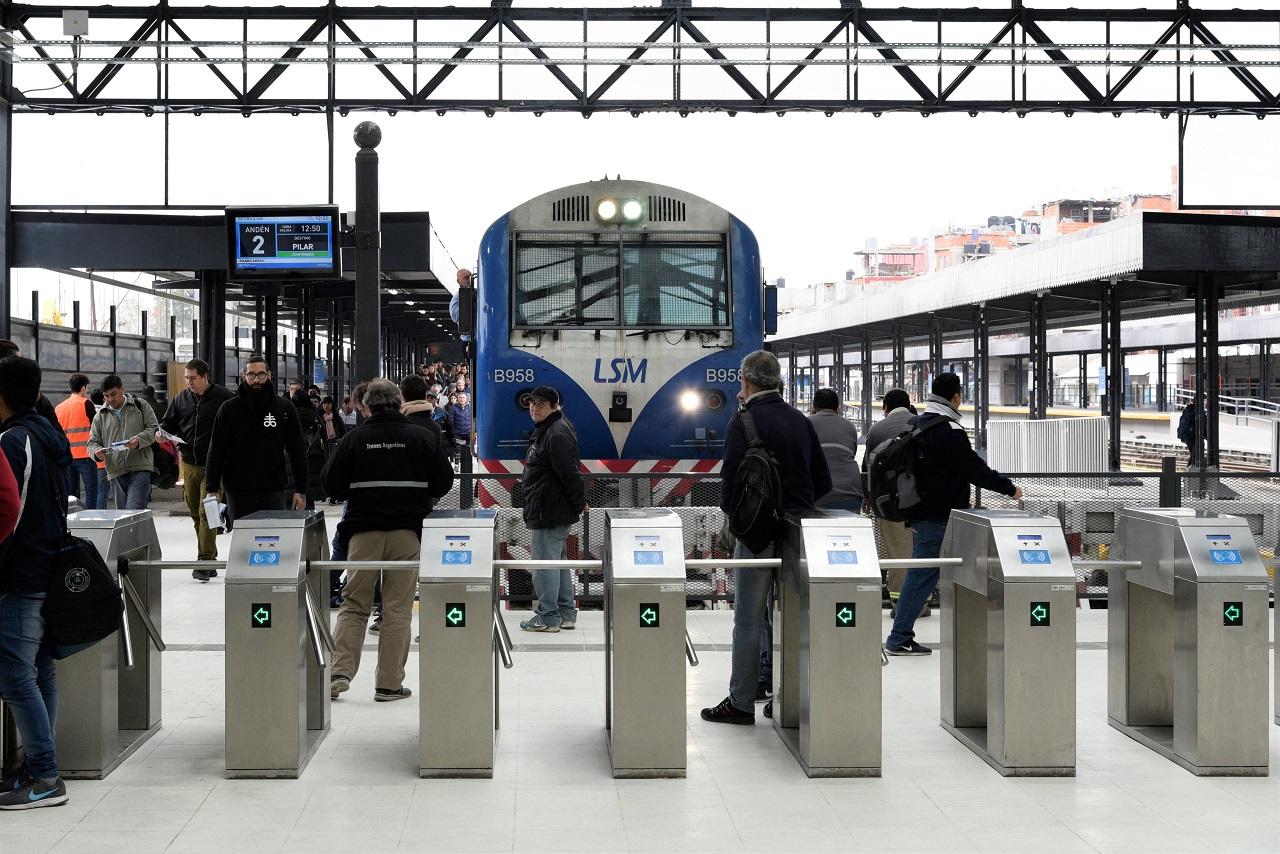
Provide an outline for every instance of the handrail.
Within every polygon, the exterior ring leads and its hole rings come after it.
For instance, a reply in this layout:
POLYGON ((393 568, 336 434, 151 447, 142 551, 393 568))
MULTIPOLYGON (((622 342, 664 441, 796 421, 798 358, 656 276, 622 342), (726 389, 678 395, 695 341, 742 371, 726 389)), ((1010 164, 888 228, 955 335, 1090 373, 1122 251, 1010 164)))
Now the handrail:
POLYGON ((603 567, 603 561, 599 560, 531 560, 509 559, 493 561, 493 567, 500 569, 535 569, 558 568, 583 569, 599 569, 603 567))
POLYGON ((1086 560, 1072 560, 1070 565, 1074 568, 1086 568, 1090 569, 1094 568, 1107 569, 1140 569, 1143 565, 1143 561, 1119 560, 1102 560, 1088 559, 1086 560))
MULTIPOLYGON (((1251 413, 1273 417, 1280 416, 1280 404, 1266 399, 1225 395, 1219 394, 1218 399, 1220 412, 1225 412, 1229 407, 1233 416, 1247 415, 1251 413)), ((1195 398, 1195 390, 1177 386, 1174 390, 1174 401, 1179 404, 1192 402, 1195 398)))
POLYGON ((777 558, 716 559, 685 559, 685 568, 749 568, 753 567, 766 568, 780 568, 781 560, 777 558))
POLYGON ((690 636, 686 628, 684 635, 686 656, 690 666, 698 666, 700 662, 690 636))
POLYGON ((931 568, 942 566, 963 565, 963 558, 940 558, 883 559, 878 561, 880 567, 886 569, 908 569, 931 568))

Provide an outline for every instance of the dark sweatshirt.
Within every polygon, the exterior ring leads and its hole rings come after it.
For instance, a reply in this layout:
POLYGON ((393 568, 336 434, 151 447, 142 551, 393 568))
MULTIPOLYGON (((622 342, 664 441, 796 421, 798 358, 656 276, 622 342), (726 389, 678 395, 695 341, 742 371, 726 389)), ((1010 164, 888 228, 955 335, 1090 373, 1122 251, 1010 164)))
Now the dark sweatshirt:
POLYGON ((247 383, 241 382, 235 397, 223 404, 215 417, 205 472, 205 490, 210 493, 222 490, 231 492, 276 491, 291 488, 284 458, 288 454, 292 475, 292 491, 306 496, 308 484, 308 472, 303 436, 297 411, 291 402, 277 396, 271 382, 258 392, 251 391, 247 383))
POLYGON ((32 406, 16 413, 0 425, 0 446, 19 486, 21 514, 14 532, 0 547, 0 593, 46 593, 49 585, 50 558, 56 553, 65 523, 65 499, 61 493, 72 460, 67 438, 32 406))

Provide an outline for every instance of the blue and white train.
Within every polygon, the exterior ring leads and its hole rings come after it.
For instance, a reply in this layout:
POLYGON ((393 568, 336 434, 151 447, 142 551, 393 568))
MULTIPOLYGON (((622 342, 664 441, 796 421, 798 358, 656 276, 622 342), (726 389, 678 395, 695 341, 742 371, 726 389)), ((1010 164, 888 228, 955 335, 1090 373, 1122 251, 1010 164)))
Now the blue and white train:
POLYGON ((738 365, 744 355, 761 347, 767 324, 772 333, 775 304, 763 287, 758 244, 751 230, 727 210, 687 192, 647 182, 607 179, 560 188, 531 199, 503 215, 486 231, 480 248, 477 291, 476 370, 478 452, 484 470, 518 472, 532 425, 526 408, 528 391, 541 384, 555 387, 577 432, 581 457, 588 469, 602 471, 706 471, 721 456, 726 425, 736 404, 738 365))

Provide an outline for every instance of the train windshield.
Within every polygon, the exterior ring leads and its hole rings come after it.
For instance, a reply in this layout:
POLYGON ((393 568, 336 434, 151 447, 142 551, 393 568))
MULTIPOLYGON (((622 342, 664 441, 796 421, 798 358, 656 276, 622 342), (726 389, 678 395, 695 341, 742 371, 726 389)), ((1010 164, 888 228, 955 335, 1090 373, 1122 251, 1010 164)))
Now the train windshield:
POLYGON ((515 327, 726 328, 729 324, 729 281, 724 234, 520 234, 515 241, 513 318, 515 327))

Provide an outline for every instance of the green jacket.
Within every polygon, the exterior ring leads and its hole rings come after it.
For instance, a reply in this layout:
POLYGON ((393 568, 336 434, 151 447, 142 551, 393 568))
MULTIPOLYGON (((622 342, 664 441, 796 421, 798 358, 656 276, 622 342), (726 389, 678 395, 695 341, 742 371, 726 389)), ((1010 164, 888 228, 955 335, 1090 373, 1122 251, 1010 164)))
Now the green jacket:
POLYGON ((154 411, 150 406, 131 395, 126 394, 124 403, 118 415, 108 407, 101 409, 95 416, 92 422, 88 447, 89 455, 95 459, 99 451, 106 449, 105 461, 108 479, 112 480, 124 474, 141 471, 154 471, 153 445, 158 424, 154 411), (135 449, 112 450, 111 443, 127 441, 135 436, 139 439, 139 447, 135 449))

